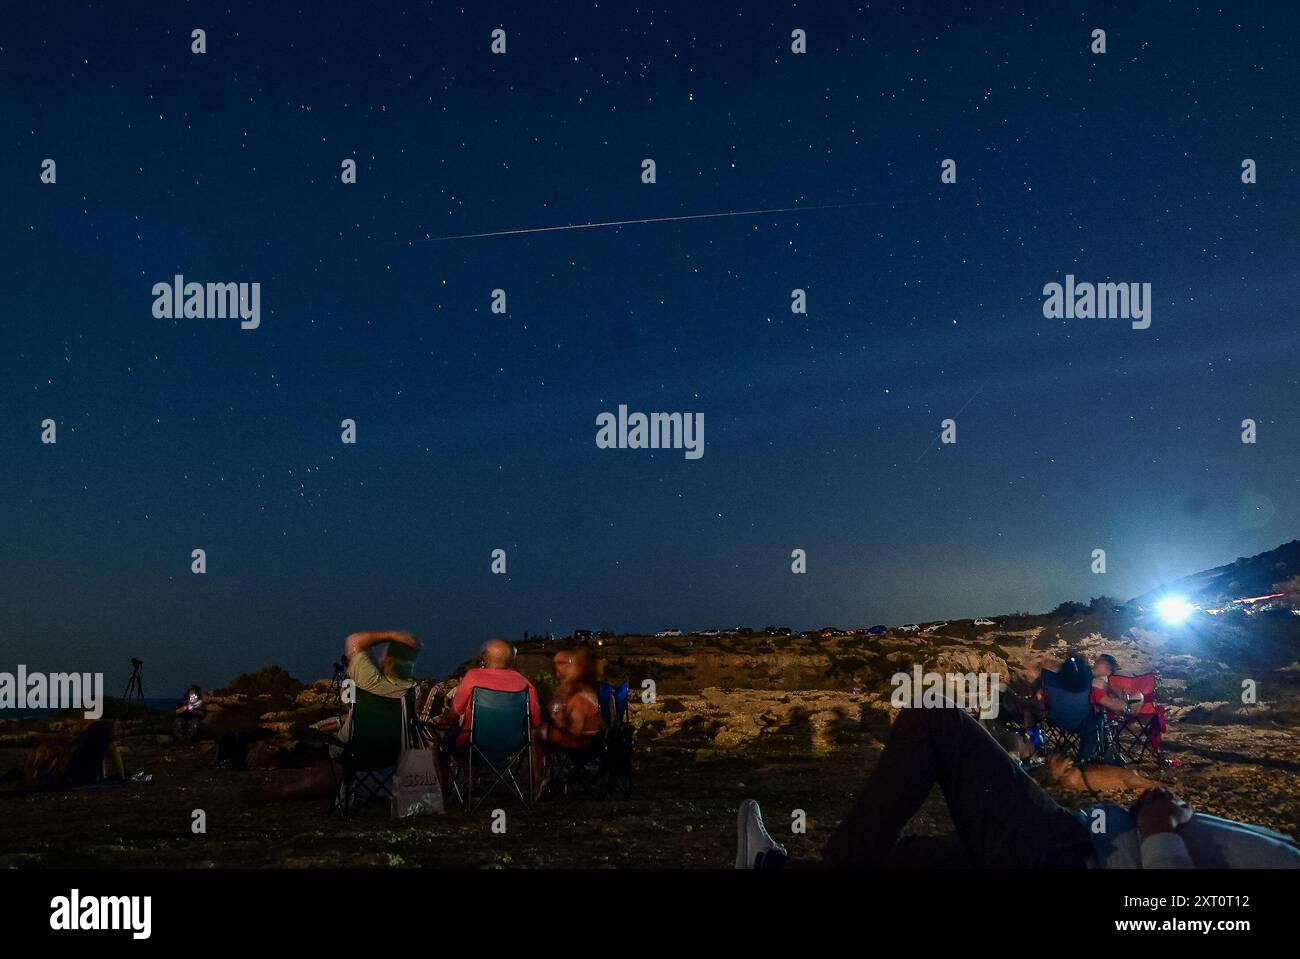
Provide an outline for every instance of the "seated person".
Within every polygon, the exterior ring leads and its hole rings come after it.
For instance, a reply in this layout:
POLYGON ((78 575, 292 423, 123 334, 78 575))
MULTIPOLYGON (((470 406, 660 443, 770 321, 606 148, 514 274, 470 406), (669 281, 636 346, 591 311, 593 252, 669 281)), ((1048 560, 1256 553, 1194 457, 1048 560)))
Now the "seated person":
POLYGON ((549 745, 563 749, 580 750, 591 746, 595 743, 601 727, 595 663, 586 650, 581 648, 573 651, 562 651, 555 656, 553 666, 559 685, 549 707, 549 715, 541 728, 541 739, 549 745))
POLYGON ((173 724, 173 737, 179 741, 189 741, 193 739, 198 729, 201 720, 206 712, 200 687, 192 684, 187 690, 185 698, 175 710, 176 718, 173 724))
MULTIPOLYGON (((1057 672, 1058 678, 1063 687, 1074 692, 1080 692, 1089 688, 1089 698, 1093 706, 1123 712, 1127 706, 1127 701, 1109 688, 1106 679, 1110 674, 1114 658, 1104 653, 1097 661, 1097 665, 1089 666, 1085 658, 1078 655, 1068 657, 1057 672)), ((1042 683, 1041 671, 1032 688, 1035 701, 1033 719, 1039 720, 1048 714, 1047 695, 1042 683)), ((1030 718, 1027 710, 1026 719, 1030 718)))
POLYGON ((509 666, 514 654, 512 647, 503 640, 493 639, 483 645, 479 667, 468 670, 457 686, 449 708, 457 723, 457 728, 453 730, 454 740, 447 744, 459 751, 468 745, 472 723, 473 690, 477 688, 507 692, 528 691, 530 725, 535 729, 541 725, 540 707, 536 689, 528 679, 509 666))
POLYGON ((1117 675, 1119 667, 1114 657, 1108 654, 1101 654, 1093 665, 1094 685, 1094 702, 1103 704, 1114 718, 1121 719, 1126 723, 1134 721, 1145 724, 1152 716, 1154 720, 1147 730, 1151 747, 1158 752, 1161 748, 1162 733, 1168 728, 1164 705, 1147 701, 1141 692, 1131 688, 1121 689, 1110 682, 1110 677, 1117 675), (1095 693, 1098 681, 1104 683, 1106 690, 1114 694, 1115 698, 1123 703, 1124 709, 1116 709, 1114 703, 1102 703, 1095 693))
POLYGON ((1091 668, 1093 678, 1092 683, 1091 701, 1094 706, 1101 706, 1112 712, 1123 713, 1127 712, 1132 708, 1140 707, 1143 698, 1138 693, 1135 698, 1126 691, 1117 690, 1109 685, 1109 677, 1119 671, 1118 661, 1111 654, 1100 654, 1091 668))
MULTIPOLYGON (((346 639, 347 671, 356 688, 378 696, 401 699, 414 684, 412 677, 415 660, 422 647, 420 641, 410 633, 397 631, 373 631, 350 634, 346 639), (366 650, 381 643, 388 643, 381 667, 377 667, 366 650)), ((338 750, 332 746, 330 759, 321 761, 303 769, 281 772, 276 774, 279 781, 261 790, 253 790, 245 797, 252 802, 328 797, 334 790, 333 762, 338 750)), ((350 712, 336 736, 346 743, 351 735, 351 716, 350 712)))
MULTIPOLYGON (((478 688, 506 692, 518 692, 527 689, 529 723, 535 735, 542 722, 540 705, 536 688, 524 675, 509 667, 514 655, 513 647, 499 638, 486 642, 481 650, 480 665, 467 671, 449 697, 447 711, 450 726, 442 740, 444 759, 451 754, 463 754, 469 744, 472 725, 473 691, 478 688)), ((543 753, 538 747, 531 753, 533 790, 534 799, 539 795, 544 784, 543 753)), ((449 765, 442 770, 446 775, 444 782, 452 782, 449 765)))
MULTIPOLYGON (((822 864, 842 869, 908 865, 909 844, 900 842, 900 832, 938 784, 957 830, 948 847, 958 858, 947 863, 986 868, 1300 868, 1300 847, 1287 837, 1267 829, 1197 813, 1167 789, 1148 789, 1129 810, 1109 805, 1072 812, 1060 806, 964 711, 954 708, 906 708, 900 711, 879 761, 848 814, 824 845, 822 864), (1095 834, 1090 827, 1098 809, 1105 811, 1105 830, 1095 834)), ((751 799, 740 806, 736 868, 778 868, 785 864, 786 850, 766 833, 757 802, 751 799)))

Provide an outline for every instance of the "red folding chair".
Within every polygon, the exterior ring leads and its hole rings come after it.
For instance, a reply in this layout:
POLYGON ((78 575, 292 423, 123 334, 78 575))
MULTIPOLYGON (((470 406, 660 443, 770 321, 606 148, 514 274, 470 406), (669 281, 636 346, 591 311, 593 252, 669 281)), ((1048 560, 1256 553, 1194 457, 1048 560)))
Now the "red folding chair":
POLYGON ((1142 696, 1141 706, 1124 714, 1110 713, 1117 729, 1117 739, 1126 759, 1133 762, 1140 762, 1144 756, 1149 756, 1158 763, 1162 763, 1161 740, 1162 734, 1167 728, 1164 706, 1156 702, 1158 676, 1154 671, 1136 676, 1127 676, 1112 674, 1108 679, 1109 686, 1121 695, 1128 694, 1130 699, 1135 699, 1137 693, 1142 696))

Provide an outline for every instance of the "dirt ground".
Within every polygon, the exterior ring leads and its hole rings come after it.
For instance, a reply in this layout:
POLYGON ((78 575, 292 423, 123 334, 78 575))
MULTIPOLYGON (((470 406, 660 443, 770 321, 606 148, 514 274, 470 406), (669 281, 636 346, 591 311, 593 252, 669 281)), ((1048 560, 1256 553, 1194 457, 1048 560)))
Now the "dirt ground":
MULTIPOLYGON (((814 748, 811 724, 795 718, 733 752, 710 749, 712 740, 699 724, 686 723, 670 733, 648 722, 639 740, 633 797, 597 801, 572 796, 524 808, 500 792, 473 814, 451 806, 446 815, 393 821, 386 807, 373 804, 348 819, 327 816, 324 799, 268 806, 243 803, 241 793, 275 774, 213 768, 213 743, 177 744, 158 736, 127 735, 123 749, 127 772, 150 772, 150 783, 25 795, 0 795, 0 867, 380 867, 487 868, 549 867, 620 868, 715 868, 729 866, 734 855, 735 811, 745 797, 761 800, 771 830, 797 858, 815 858, 879 754, 889 719, 884 712, 866 711, 858 721, 837 730, 832 749, 814 748), (491 832, 491 808, 506 809, 506 834, 491 832), (791 833, 792 811, 805 810, 807 833, 791 833), (206 834, 191 832, 192 812, 206 812, 206 834)), ((1203 812, 1259 823, 1292 835, 1300 833, 1300 732, 1252 720, 1248 723, 1172 724, 1165 742, 1180 765, 1159 771, 1147 763, 1139 771, 1174 788, 1203 812)), ((911 825, 918 834, 944 834, 952 829, 937 790, 911 825)), ((7 735, 0 747, 0 771, 22 765, 26 755, 23 736, 7 735)), ((1129 802, 1135 789, 1094 797, 1049 788, 1063 803, 1129 802)))

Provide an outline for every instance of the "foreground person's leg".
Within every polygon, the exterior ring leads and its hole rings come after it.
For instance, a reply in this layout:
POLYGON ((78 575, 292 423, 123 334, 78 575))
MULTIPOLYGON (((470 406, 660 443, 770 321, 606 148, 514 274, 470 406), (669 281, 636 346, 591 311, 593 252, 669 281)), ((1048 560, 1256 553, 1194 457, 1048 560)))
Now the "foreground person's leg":
POLYGON ((260 789, 252 789, 245 794, 248 802, 268 802, 329 797, 335 788, 331 761, 325 760, 303 769, 279 771, 272 774, 272 782, 260 789))
POLYGON ((754 799, 744 800, 739 810, 737 820, 737 851, 735 869, 778 869, 784 866, 787 856, 785 847, 771 838, 764 825, 758 803, 754 799))
POLYGON ((878 764, 844 820, 827 843, 823 853, 826 864, 837 868, 872 868, 886 865, 901 831, 936 784, 942 789, 958 834, 976 864, 983 867, 1023 867, 1082 866, 1091 848, 1085 826, 1043 792, 977 722, 961 710, 911 708, 900 711, 878 764))

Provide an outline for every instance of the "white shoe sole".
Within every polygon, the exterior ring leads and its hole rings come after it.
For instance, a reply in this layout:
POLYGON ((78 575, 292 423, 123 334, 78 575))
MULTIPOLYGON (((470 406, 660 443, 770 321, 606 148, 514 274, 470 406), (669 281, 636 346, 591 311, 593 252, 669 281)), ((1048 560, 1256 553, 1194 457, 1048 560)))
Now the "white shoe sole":
POLYGON ((737 852, 735 862, 735 868, 739 870, 751 868, 752 863, 749 862, 748 849, 748 818, 747 813, 752 800, 747 800, 741 805, 737 815, 737 852))

